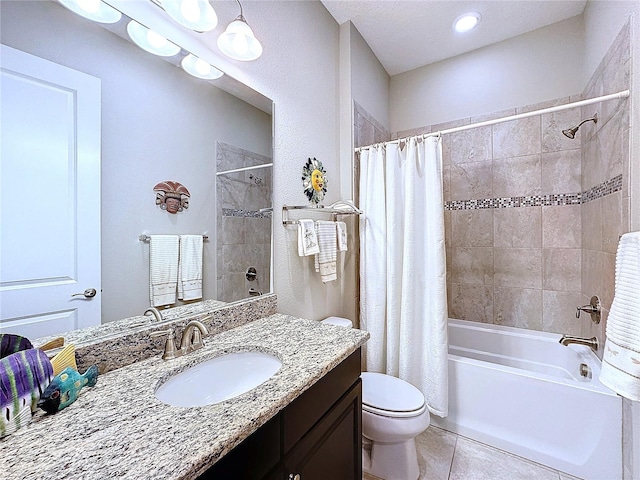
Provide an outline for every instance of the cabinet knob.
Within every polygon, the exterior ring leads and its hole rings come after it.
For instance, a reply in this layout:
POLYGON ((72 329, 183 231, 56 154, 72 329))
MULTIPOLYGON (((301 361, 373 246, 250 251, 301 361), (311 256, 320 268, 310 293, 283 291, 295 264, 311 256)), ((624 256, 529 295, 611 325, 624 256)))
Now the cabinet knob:
POLYGON ((289 474, 288 480, 301 480, 301 478, 300 474, 289 474))

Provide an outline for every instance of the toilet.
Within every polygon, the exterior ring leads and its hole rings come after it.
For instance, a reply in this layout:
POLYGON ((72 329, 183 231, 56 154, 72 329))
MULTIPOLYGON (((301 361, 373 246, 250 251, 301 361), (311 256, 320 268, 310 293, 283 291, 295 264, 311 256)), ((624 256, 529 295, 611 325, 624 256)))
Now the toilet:
MULTIPOLYGON (((430 423, 430 415, 422 392, 409 383, 393 376, 379 373, 363 372, 361 376, 362 384, 362 432, 366 442, 371 446, 370 454, 363 446, 363 470, 367 473, 386 480, 416 480, 419 475, 415 437, 427 429, 430 423)), ((352 321, 339 317, 327 317, 322 323, 352 328, 352 321)))

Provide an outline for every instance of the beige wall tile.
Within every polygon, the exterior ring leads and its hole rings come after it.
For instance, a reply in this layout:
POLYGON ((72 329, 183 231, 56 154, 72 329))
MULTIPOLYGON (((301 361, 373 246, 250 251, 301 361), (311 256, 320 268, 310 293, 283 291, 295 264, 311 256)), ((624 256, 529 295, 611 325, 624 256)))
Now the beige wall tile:
POLYGON ((497 286, 503 286, 542 289, 542 249, 512 248, 494 248, 494 284, 497 286))
POLYGON ((452 164, 458 164, 491 160, 492 156, 492 145, 491 126, 486 127, 481 127, 450 134, 451 160, 452 164))
POLYGON ((601 251, 603 242, 602 236, 603 230, 602 207, 602 198, 584 203, 580 205, 581 213, 581 225, 585 227, 581 229, 581 233, 582 240, 581 245, 583 249, 595 251, 601 251))
POLYGON ((517 208, 501 208, 493 210, 494 244, 495 247, 525 248, 540 248, 542 245, 542 226, 541 222, 542 214, 542 207, 521 207, 517 208))
POLYGON ((542 330, 542 290, 538 289, 514 288, 500 287, 494 286, 494 323, 496 324, 536 330, 542 330))
POLYGON ((616 254, 619 238, 624 231, 622 224, 623 208, 622 191, 617 192, 601 198, 602 218, 602 247, 604 252, 616 254))
POLYGON ((565 205, 561 206, 550 206, 542 207, 542 235, 544 247, 580 248, 582 239, 581 226, 582 222, 580 205, 565 205))
POLYGON ((451 283, 457 283, 469 285, 491 285, 493 282, 493 248, 489 247, 452 247, 448 256, 449 269, 447 277, 451 283))
POLYGON ((498 124, 492 126, 493 132, 493 158, 496 159, 513 157, 540 153, 541 149, 541 122, 540 115, 498 124))
POLYGON ((491 286, 477 285, 463 285, 450 283, 447 287, 449 317, 452 318, 487 323, 493 323, 493 289, 491 286))
POLYGON ((491 161, 479 162, 455 165, 451 165, 450 175, 451 189, 451 200, 457 200, 478 199, 493 198, 493 189, 492 184, 493 178, 491 161))
POLYGON ((577 307, 583 305, 582 295, 578 293, 551 291, 543 290, 543 331, 579 336, 582 334, 581 319, 576 318, 576 311, 577 307))
POLYGON ((493 211, 490 209, 479 209, 475 210, 455 210, 451 212, 452 246, 493 246, 494 237, 493 224, 493 211))
POLYGON ((547 153, 542 153, 541 168, 541 194, 577 193, 582 191, 581 178, 581 151, 579 148, 572 150, 565 150, 557 152, 547 153))
POLYGON ((571 109, 541 115, 542 129, 542 152, 553 152, 574 149, 580 146, 579 132, 574 139, 570 139, 563 134, 562 130, 574 127, 581 121, 581 113, 580 109, 573 108, 571 109))
POLYGON ((586 298, 587 302, 594 295, 603 296, 603 281, 605 269, 604 264, 604 254, 600 252, 583 249, 582 254, 582 293, 586 298))
POLYGON ((581 292, 581 270, 582 266, 581 257, 581 249, 571 249, 545 248, 543 251, 543 288, 546 290, 579 293, 581 292))
POLYGON ((493 196, 498 197, 537 195, 541 193, 541 155, 528 155, 510 158, 494 159, 493 166, 493 196))

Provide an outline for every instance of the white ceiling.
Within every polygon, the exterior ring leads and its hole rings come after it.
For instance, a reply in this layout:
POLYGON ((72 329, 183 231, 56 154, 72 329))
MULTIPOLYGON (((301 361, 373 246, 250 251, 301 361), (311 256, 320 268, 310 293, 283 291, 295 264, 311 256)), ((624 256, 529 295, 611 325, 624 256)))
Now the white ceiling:
POLYGON ((582 14, 587 2, 580 0, 490 0, 480 0, 474 1, 458 0, 320 0, 340 25, 350 19, 389 74, 394 75, 470 51, 582 14), (469 11, 476 11, 483 16, 478 27, 464 35, 453 31, 452 24, 458 16, 469 11))

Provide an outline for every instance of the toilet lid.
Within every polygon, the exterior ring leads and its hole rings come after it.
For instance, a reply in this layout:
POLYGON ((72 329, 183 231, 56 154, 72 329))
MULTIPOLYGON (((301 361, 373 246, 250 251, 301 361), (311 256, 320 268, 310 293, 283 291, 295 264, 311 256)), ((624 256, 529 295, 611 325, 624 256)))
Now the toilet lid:
POLYGON ((423 395, 416 387, 401 379, 388 375, 370 372, 361 373, 363 394, 362 399, 363 409, 375 413, 383 415, 396 417, 415 416, 421 414, 426 408, 425 400, 423 395))

